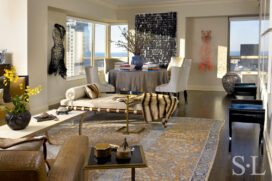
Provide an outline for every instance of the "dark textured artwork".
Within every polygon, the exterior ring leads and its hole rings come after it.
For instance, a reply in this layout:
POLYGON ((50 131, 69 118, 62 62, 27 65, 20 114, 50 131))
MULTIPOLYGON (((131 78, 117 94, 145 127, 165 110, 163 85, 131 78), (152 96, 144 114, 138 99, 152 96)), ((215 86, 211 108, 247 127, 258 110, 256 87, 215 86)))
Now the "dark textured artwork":
POLYGON ((139 14, 135 16, 135 27, 136 31, 143 32, 150 32, 154 35, 154 39, 147 44, 141 52, 141 54, 144 58, 145 62, 164 63, 169 63, 172 56, 176 56, 176 34, 177 16, 177 12, 171 12, 167 13, 144 14, 139 14))
POLYGON ((66 31, 64 27, 62 25, 56 24, 54 26, 53 34, 52 36, 54 41, 54 45, 51 50, 51 59, 49 67, 48 72, 50 75, 53 74, 57 75, 58 73, 62 78, 66 78, 66 75, 67 69, 64 62, 64 54, 65 52, 63 43, 66 31))

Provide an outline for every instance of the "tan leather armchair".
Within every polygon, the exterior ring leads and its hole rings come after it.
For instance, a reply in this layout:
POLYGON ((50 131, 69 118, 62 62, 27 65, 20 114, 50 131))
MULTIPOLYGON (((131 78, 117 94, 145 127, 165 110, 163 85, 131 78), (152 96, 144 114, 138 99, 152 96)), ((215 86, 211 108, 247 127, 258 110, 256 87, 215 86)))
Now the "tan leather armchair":
POLYGON ((62 146, 57 156, 52 165, 47 176, 46 171, 43 153, 40 151, 0 151, 0 180, 11 181, 15 180, 18 181, 72 181, 81 180, 83 175, 83 171, 82 167, 84 166, 85 159, 87 159, 88 153, 89 144, 87 136, 70 136, 62 146))

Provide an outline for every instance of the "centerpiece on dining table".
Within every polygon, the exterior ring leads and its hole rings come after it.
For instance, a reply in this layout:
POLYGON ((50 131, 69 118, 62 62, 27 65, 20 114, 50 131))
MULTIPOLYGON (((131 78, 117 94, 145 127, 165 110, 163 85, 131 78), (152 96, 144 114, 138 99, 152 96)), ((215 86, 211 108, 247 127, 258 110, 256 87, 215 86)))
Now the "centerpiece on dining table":
POLYGON ((128 31, 126 28, 122 29, 120 28, 122 36, 125 38, 125 42, 120 40, 116 42, 116 46, 126 49, 129 52, 135 55, 132 57, 131 64, 135 65, 134 69, 137 70, 141 70, 144 62, 143 56, 142 58, 141 54, 141 50, 145 47, 146 44, 152 40, 153 40, 153 37, 151 33, 149 32, 145 32, 135 31, 137 32, 128 31))

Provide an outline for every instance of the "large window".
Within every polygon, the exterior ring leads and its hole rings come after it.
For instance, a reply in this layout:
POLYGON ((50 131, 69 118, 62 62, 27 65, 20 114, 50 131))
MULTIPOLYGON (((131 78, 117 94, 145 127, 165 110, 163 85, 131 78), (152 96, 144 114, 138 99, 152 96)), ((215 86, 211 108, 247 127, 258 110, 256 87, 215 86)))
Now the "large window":
MULTIPOLYGON (((66 23, 67 36, 66 37, 66 59, 67 73, 67 77, 81 76, 85 74, 85 66, 94 66, 98 67, 99 71, 104 71, 104 58, 108 58, 111 56, 123 58, 127 58, 127 52, 124 50, 119 48, 112 44, 110 40, 114 41, 123 40, 121 36, 121 32, 119 28, 115 25, 109 26, 108 24, 102 23, 86 20, 76 18, 68 17, 66 23), (111 31, 110 37, 108 37, 109 31, 111 31)), ((127 28, 127 25, 117 25, 121 28, 127 28)))
POLYGON ((86 65, 87 66, 91 65, 92 57, 91 59, 92 49, 92 23, 84 21, 68 18, 66 23, 67 27, 66 55, 67 77, 70 77, 82 75, 86 74, 84 69, 86 65))
POLYGON ((251 17, 247 17, 245 18, 230 18, 230 49, 229 53, 230 63, 230 71, 258 71, 258 63, 259 41, 259 21, 257 17, 255 18, 251 17))
POLYGON ((116 42, 120 41, 127 42, 125 38, 123 37, 122 32, 123 31, 128 31, 128 26, 126 25, 112 25, 111 28, 111 33, 110 38, 111 42, 110 53, 110 57, 118 58, 121 57, 128 57, 128 53, 126 49, 116 46, 116 42))

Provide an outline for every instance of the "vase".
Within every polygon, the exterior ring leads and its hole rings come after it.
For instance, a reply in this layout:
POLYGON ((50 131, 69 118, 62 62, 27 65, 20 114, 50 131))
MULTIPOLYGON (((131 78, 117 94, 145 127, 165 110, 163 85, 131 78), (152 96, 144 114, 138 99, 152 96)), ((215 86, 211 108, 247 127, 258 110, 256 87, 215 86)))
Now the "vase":
POLYGON ((241 83, 241 79, 239 75, 235 73, 229 72, 225 74, 222 79, 222 83, 224 88, 227 93, 227 94, 231 95, 229 94, 233 94, 234 90, 235 83, 241 83))
POLYGON ((13 114, 7 113, 5 117, 5 120, 8 126, 13 130, 20 130, 25 129, 28 125, 31 119, 31 115, 29 111, 25 111, 24 113, 17 114, 13 114))
POLYGON ((131 64, 135 65, 135 68, 133 69, 137 70, 141 70, 143 65, 143 61, 144 61, 142 57, 143 56, 137 55, 133 56, 132 59, 131 64))

